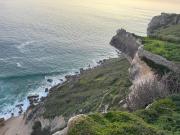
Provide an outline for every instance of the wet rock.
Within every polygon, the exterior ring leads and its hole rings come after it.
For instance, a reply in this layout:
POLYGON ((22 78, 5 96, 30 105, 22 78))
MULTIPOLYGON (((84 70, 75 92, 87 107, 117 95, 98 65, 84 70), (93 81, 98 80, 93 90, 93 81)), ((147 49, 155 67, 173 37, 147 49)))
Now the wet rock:
POLYGON ((5 119, 4 118, 0 118, 0 127, 4 126, 5 122, 5 119))
POLYGON ((45 88, 45 89, 46 94, 49 90, 48 88, 45 88))
POLYGON ((42 103, 46 98, 45 97, 41 97, 40 100, 42 103))
POLYGON ((62 82, 63 82, 63 79, 58 79, 62 82))
MULTIPOLYGON (((23 105, 24 104, 19 104, 15 106, 19 109, 18 113, 21 114, 23 113, 23 107, 22 109, 23 105)), ((14 114, 11 114, 12 117, 14 114)))
POLYGON ((11 113, 11 117, 14 117, 14 113, 11 113))
POLYGON ((84 71, 84 69, 82 68, 80 68, 80 73, 81 75, 84 71))
POLYGON ((79 72, 75 72, 75 74, 79 74, 79 72))
POLYGON ((39 95, 32 95, 27 97, 28 99, 39 98, 39 95))
POLYGON ((53 81, 53 79, 47 79, 47 82, 52 83, 53 81))
POLYGON ((102 60, 101 60, 96 63, 101 65, 103 62, 102 60))
POLYGON ((22 108, 21 111, 20 109, 18 113, 20 114, 24 113, 23 112, 22 108))
POLYGON ((33 105, 38 104, 39 100, 39 95, 32 95, 27 97, 29 101, 30 105, 31 106, 35 106, 33 105))
POLYGON ((18 108, 21 107, 25 104, 19 104, 15 106, 18 108))

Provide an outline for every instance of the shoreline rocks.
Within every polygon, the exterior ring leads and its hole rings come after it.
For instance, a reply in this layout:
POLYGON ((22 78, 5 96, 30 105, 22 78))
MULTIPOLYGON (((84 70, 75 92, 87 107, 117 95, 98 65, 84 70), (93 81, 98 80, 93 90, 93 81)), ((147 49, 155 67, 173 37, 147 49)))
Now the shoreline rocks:
POLYGON ((32 96, 28 96, 27 99, 29 100, 30 106, 35 106, 33 105, 38 104, 39 100, 39 95, 30 95, 32 96))
POLYGON ((47 82, 52 83, 53 81, 53 79, 47 79, 47 82))
POLYGON ((4 118, 0 118, 0 127, 4 126, 5 124, 5 119, 4 118))

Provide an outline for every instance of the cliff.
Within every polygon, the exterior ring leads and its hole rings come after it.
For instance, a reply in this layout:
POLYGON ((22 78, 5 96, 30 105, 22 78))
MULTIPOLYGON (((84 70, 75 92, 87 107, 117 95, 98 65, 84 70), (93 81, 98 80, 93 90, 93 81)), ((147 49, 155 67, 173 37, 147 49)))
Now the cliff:
MULTIPOLYGON (((129 109, 135 110, 139 108, 144 107, 150 103, 155 99, 158 97, 162 97, 166 95, 169 91, 170 88, 164 85, 171 85, 169 84, 168 84, 168 80, 164 79, 165 78, 165 74, 172 73, 179 74, 180 70, 179 61, 176 61, 176 62, 168 60, 164 57, 151 51, 144 49, 144 37, 139 37, 134 34, 127 32, 123 29, 119 29, 121 30, 118 30, 116 35, 111 40, 110 44, 118 49, 122 52, 129 58, 131 65, 129 69, 129 75, 131 80, 133 84, 130 88, 130 92, 129 96, 125 99, 127 103, 123 106, 127 106, 131 108, 129 109), (152 94, 156 91, 156 95, 152 94), (166 80, 167 81, 165 84, 164 80, 166 80), (151 89, 152 86, 154 90, 151 89)), ((147 30, 148 36, 153 36, 154 38, 156 32, 160 29, 168 28, 176 25, 180 23, 180 15, 176 14, 167 14, 163 13, 159 16, 157 16, 153 18, 149 25, 147 30)), ((170 43, 166 41, 165 45, 167 46, 169 43, 169 47, 172 47, 170 43)), ((179 52, 178 49, 179 44, 177 44, 175 50, 176 48, 176 52, 179 52)), ((179 57, 179 53, 174 53, 175 57, 179 57)), ((178 84, 177 89, 178 92, 179 90, 179 86, 178 84)), ((156 43, 158 48, 159 45, 156 43)), ((163 41, 158 41, 161 42, 165 42, 163 41)), ((158 36, 156 36, 157 40, 158 36)), ((149 44, 146 46, 150 46, 149 44)))
POLYGON ((174 14, 162 13, 161 15, 153 17, 151 21, 148 26, 147 33, 148 36, 156 36, 156 31, 157 33, 160 29, 164 29, 171 26, 175 25, 180 24, 180 14, 174 14))
POLYGON ((147 31, 147 35, 150 37, 153 37, 158 38, 164 40, 176 42, 180 42, 180 14, 172 14, 162 13, 161 15, 153 17, 152 21, 149 23, 147 31))

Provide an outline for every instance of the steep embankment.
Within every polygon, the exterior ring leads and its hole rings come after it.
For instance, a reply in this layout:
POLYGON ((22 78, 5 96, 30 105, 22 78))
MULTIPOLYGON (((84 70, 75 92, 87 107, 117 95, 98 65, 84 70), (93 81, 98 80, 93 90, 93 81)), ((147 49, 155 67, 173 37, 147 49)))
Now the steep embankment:
MULTIPOLYGON (((68 135, 88 135, 86 134, 93 135, 146 135, 179 135, 180 133, 180 129, 179 125, 180 121, 180 115, 179 108, 180 96, 173 96, 163 99, 159 100, 155 102, 150 106, 146 109, 140 110, 132 113, 124 112, 109 112, 105 114, 97 114, 99 113, 87 115, 89 116, 83 115, 79 116, 78 119, 76 119, 69 121, 68 131, 68 135)), ((56 135, 60 135, 62 134, 58 134, 56 135)))
MULTIPOLYGON (((168 41, 162 41, 158 40, 158 33, 162 35, 161 31, 165 28, 166 29, 170 29, 170 27, 175 27, 180 21, 180 15, 174 14, 167 14, 163 13, 162 15, 154 17, 150 23, 148 27, 148 32, 149 38, 139 37, 122 29, 117 31, 117 33, 111 40, 110 44, 115 47, 121 51, 130 59, 131 65, 129 69, 130 77, 132 81, 133 85, 131 87, 131 92, 127 98, 126 102, 130 108, 130 109, 135 110, 139 108, 147 106, 150 103, 155 99, 159 97, 163 97, 169 93, 170 88, 170 84, 167 79, 171 78, 174 75, 166 75, 172 73, 179 74, 180 70, 179 62, 179 58, 180 44, 175 39, 173 44, 168 41), (156 39, 152 39, 156 37, 156 39)), ((176 84, 176 88, 171 88, 177 90, 175 91, 179 91, 179 85, 176 84)), ((176 36, 170 36, 174 38, 176 36)), ((179 33, 178 29, 177 30, 179 33)))

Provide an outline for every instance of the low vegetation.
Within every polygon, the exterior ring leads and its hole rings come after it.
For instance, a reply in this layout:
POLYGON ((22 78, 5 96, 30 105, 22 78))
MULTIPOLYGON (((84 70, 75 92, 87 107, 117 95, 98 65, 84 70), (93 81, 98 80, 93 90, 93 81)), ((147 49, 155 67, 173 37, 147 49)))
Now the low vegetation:
POLYGON ((131 85, 128 75, 129 62, 124 58, 117 58, 113 59, 110 59, 105 61, 102 65, 95 68, 96 69, 91 69, 83 72, 81 75, 67 81, 64 85, 50 93, 45 102, 45 108, 44 117, 48 118, 52 118, 56 116, 62 115, 68 117, 74 114, 94 112, 103 111, 106 107, 104 106, 110 106, 108 107, 111 111, 112 110, 120 109, 118 102, 119 101, 125 97, 128 93, 129 88, 131 85))
POLYGON ((70 128, 68 135, 122 135, 179 135, 180 133, 180 96, 174 96, 167 98, 156 101, 150 106, 146 109, 140 110, 136 112, 132 113, 124 112, 116 111, 118 112, 110 112, 106 114, 100 114, 98 113, 89 115, 85 117, 76 123, 74 124, 72 128, 70 128))
POLYGON ((165 28, 158 29, 155 33, 155 37, 166 41, 175 42, 177 43, 180 42, 180 24, 176 25, 173 25, 169 27, 165 28))
POLYGON ((175 61, 180 62, 180 43, 175 43, 167 41, 160 40, 146 37, 144 38, 143 39, 144 49, 153 53, 156 54, 160 55, 171 61, 175 61))
POLYGON ((165 131, 167 135, 179 135, 180 133, 180 95, 175 95, 168 98, 159 100, 160 101, 155 101, 149 108, 144 110, 138 111, 136 113, 139 117, 143 118, 144 121, 157 128, 165 131))

